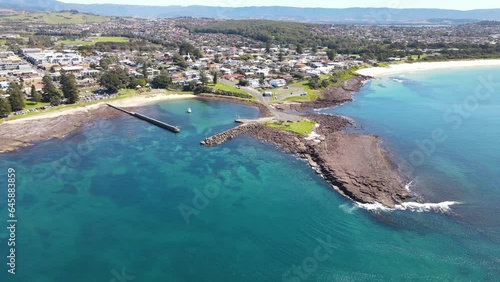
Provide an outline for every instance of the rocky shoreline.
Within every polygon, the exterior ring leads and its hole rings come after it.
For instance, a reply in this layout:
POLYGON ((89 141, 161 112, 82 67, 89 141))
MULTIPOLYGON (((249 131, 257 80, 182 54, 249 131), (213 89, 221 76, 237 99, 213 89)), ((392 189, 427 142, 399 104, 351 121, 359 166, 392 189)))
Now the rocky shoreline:
POLYGON ((47 140, 54 138, 62 138, 75 131, 87 124, 100 120, 109 119, 122 115, 123 113, 109 108, 108 106, 102 105, 96 108, 51 118, 37 119, 22 121, 24 120, 18 120, 11 122, 0 124, 0 153, 14 151, 24 147, 32 146, 35 142, 47 140))
MULTIPOLYGON (((54 138, 62 138, 84 126, 100 120, 112 118, 123 115, 124 113, 111 109, 103 103, 102 105, 73 113, 69 114, 61 114, 60 116, 40 119, 17 120, 0 124, 0 153, 11 152, 26 147, 31 146, 36 142, 47 140, 54 138)), ((208 95, 198 95, 195 99, 203 101, 217 101, 241 104, 259 109, 261 118, 272 115, 267 108, 259 103, 231 98, 208 95)), ((141 106, 129 107, 124 108, 133 109, 141 106)))
POLYGON ((264 142, 275 145, 285 152, 297 155, 306 160, 312 168, 328 182, 340 193, 353 201, 364 204, 380 204, 391 208, 410 200, 416 200, 404 186, 410 181, 389 158, 387 153, 382 148, 381 141, 378 137, 370 135, 345 133, 345 129, 354 125, 352 121, 344 117, 329 115, 312 114, 312 109, 333 107, 353 100, 353 94, 360 90, 370 77, 362 76, 356 76, 351 79, 342 83, 340 87, 332 87, 325 91, 322 98, 314 102, 296 103, 290 104, 288 108, 303 114, 318 125, 312 137, 308 138, 294 134, 272 129, 262 125, 250 130, 247 134, 264 142))
POLYGON ((314 138, 307 138, 294 134, 272 129, 261 124, 246 133, 259 140, 276 146, 287 153, 295 154, 307 161, 309 165, 340 193, 353 201, 365 204, 374 204, 378 203, 391 208, 412 198, 408 191, 404 188, 408 180, 402 175, 394 164, 390 161, 382 147, 378 137, 367 135, 345 133, 344 129, 352 125, 350 121, 342 117, 322 115, 313 115, 307 117, 320 125, 316 129, 314 138))
MULTIPOLYGON (((249 129, 245 128, 245 134, 260 140, 277 146, 287 153, 296 154, 303 158, 339 192, 353 201, 370 204, 378 203, 388 207, 392 207, 413 198, 404 187, 408 181, 389 158, 384 150, 378 137, 367 135, 345 133, 345 129, 353 125, 351 121, 343 117, 326 115, 311 114, 313 109, 320 108, 332 107, 352 100, 352 95, 361 89, 369 77, 363 76, 356 76, 350 80, 342 83, 340 87, 335 87, 325 90, 323 98, 315 102, 287 104, 288 108, 297 111, 319 125, 315 130, 316 135, 309 138, 269 128, 261 124, 252 125, 249 129)), ((35 142, 55 138, 62 138, 85 125, 99 120, 117 117, 124 113, 118 112, 103 105, 97 108, 68 115, 62 115, 57 117, 0 124, 0 152, 7 152, 31 145, 35 142)), ((249 101, 208 95, 201 95, 196 98, 202 101, 218 101, 241 104, 258 108, 262 117, 271 115, 268 109, 263 105, 249 101)))
POLYGON ((294 103, 289 106, 289 108, 300 112, 308 111, 314 109, 330 108, 336 106, 349 102, 353 101, 353 95, 361 90, 361 89, 367 81, 372 79, 372 77, 360 75, 355 75, 350 79, 346 81, 341 82, 339 86, 334 86, 329 88, 324 91, 321 98, 315 101, 310 102, 294 103))

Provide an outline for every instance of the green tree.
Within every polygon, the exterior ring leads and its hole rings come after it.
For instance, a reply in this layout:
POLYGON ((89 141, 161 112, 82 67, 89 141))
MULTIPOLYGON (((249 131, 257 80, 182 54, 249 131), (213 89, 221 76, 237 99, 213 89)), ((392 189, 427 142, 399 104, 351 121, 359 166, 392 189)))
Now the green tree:
POLYGON ((0 97, 0 117, 4 117, 8 116, 11 112, 12 111, 11 108, 9 101, 7 99, 0 97))
POLYGON ((304 50, 303 51, 303 46, 301 44, 297 44, 296 48, 296 52, 299 54, 303 54, 304 50))
POLYGON ((42 99, 41 95, 40 95, 37 90, 36 92, 36 88, 33 84, 31 87, 31 97, 32 101, 34 101, 36 103, 40 102, 42 99))
POLYGON ((203 85, 207 85, 209 81, 208 77, 205 71, 201 70, 203 71, 200 71, 200 80, 202 84, 203 85))
POLYGON ((242 86, 246 87, 244 86, 249 86, 249 81, 244 79, 240 79, 238 83, 238 85, 242 86))
POLYGON ((180 55, 184 55, 191 54, 189 55, 195 58, 195 59, 203 57, 202 56, 201 51, 193 46, 193 45, 187 42, 183 42, 179 47, 179 53, 180 55))
POLYGON ((284 57, 284 55, 282 51, 280 51, 278 55, 278 59, 281 63, 283 61, 284 57))
POLYGON ((161 74, 157 76, 152 80, 152 84, 154 88, 166 89, 167 88, 172 84, 172 81, 170 77, 167 73, 161 73, 161 74))
POLYGON ((120 89, 124 89, 125 88, 130 84, 130 80, 131 80, 127 73, 124 69, 118 69, 115 71, 108 71, 103 73, 100 79, 100 85, 105 88, 110 93, 117 93, 120 89))
POLYGON ((137 89, 138 85, 139 87, 138 79, 134 77, 133 79, 132 77, 128 85, 127 84, 127 88, 132 89, 137 89))
POLYGON ((214 57, 214 62, 216 63, 220 63, 221 61, 220 62, 221 56, 220 54, 216 54, 214 57))
POLYGON ((109 66, 109 65, 114 63, 114 58, 112 57, 105 57, 100 60, 99 64, 103 69, 107 69, 109 66))
POLYGON ((271 40, 267 40, 266 42, 266 46, 265 49, 266 53, 271 53, 271 49, 272 45, 271 44, 271 40))
POLYGON ((107 91, 111 93, 115 93, 119 91, 123 86, 121 83, 119 76, 114 72, 107 72, 102 75, 100 81, 101 86, 102 86, 107 89, 107 91))
POLYGON ((326 52, 327 55, 329 60, 334 60, 337 54, 336 54, 335 50, 330 49, 329 48, 326 52))
POLYGON ((51 77, 47 75, 45 75, 42 80, 42 81, 44 85, 42 89, 43 94, 44 92, 44 97, 43 101, 50 102, 51 105, 56 106, 60 105, 62 100, 61 93, 55 86, 53 82, 51 77))
POLYGON ((22 110, 25 106, 24 99, 24 94, 21 89, 19 85, 17 83, 11 82, 8 87, 7 92, 10 96, 8 98, 12 111, 18 111, 22 110))
POLYGON ((214 72, 212 72, 213 79, 213 83, 216 85, 218 82, 218 74, 215 70, 214 72))
POLYGON ((143 64, 142 70, 142 74, 145 79, 148 79, 148 71, 147 73, 148 66, 149 64, 145 61, 143 64))
POLYGON ((65 98, 67 99, 67 103, 72 104, 76 103, 79 99, 79 90, 78 88, 76 79, 74 75, 67 72, 63 70, 61 73, 61 89, 65 98))
POLYGON ((147 84, 147 82, 145 78, 141 78, 137 80, 138 85, 142 87, 145 87, 147 84))
POLYGON ((315 54, 319 51, 318 50, 316 45, 313 45, 311 49, 311 51, 314 55, 315 54))
POLYGON ((175 54, 172 58, 174 64, 184 69, 188 68, 187 67, 187 64, 183 56, 179 55, 180 54, 175 54))

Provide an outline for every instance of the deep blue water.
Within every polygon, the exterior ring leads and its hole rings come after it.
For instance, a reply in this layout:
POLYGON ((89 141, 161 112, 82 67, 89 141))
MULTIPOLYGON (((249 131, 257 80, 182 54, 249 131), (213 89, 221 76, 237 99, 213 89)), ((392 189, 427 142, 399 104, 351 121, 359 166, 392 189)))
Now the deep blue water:
MULTIPOLYGON (((215 148, 203 148, 198 143, 206 136, 232 127, 236 115, 249 118, 258 116, 256 110, 238 105, 190 100, 170 102, 141 108, 141 112, 180 126, 183 132, 175 135, 128 116, 95 123, 62 140, 51 140, 11 153, 0 155, 2 187, 6 187, 6 168, 13 167, 17 170, 17 275, 7 274, 7 230, 0 227, 0 281, 183 281, 443 281, 496 281, 500 274, 498 220, 494 203, 498 197, 498 155, 491 155, 486 145, 499 149, 497 142, 487 136, 498 136, 498 94, 484 105, 492 108, 493 114, 481 110, 456 131, 449 131, 450 138, 439 146, 434 156, 415 169, 416 180, 413 188, 433 201, 456 200, 465 204, 451 207, 455 214, 421 213, 402 211, 372 213, 358 208, 335 192, 302 161, 248 137, 239 137, 215 148), (482 117, 483 132, 470 125, 481 136, 458 133, 469 128, 466 123, 482 117), (468 164, 474 157, 482 157, 482 161, 468 164), (184 113, 189 106, 193 114, 184 113)), ((428 123, 435 122, 430 113, 445 109, 434 95, 443 95, 450 102, 462 100, 447 91, 467 88, 451 75, 450 82, 445 79, 435 82, 432 76, 411 76, 416 85, 399 84, 388 79, 371 82, 357 97, 356 102, 336 110, 353 117, 368 131, 383 136, 387 146, 403 157, 413 138, 428 138, 428 123), (414 130, 405 127, 404 120, 416 126, 414 130)), ((0 219, 6 226, 7 210, 2 208, 0 219)), ((4 188, 0 193, 0 202, 6 202, 7 193, 4 188)))

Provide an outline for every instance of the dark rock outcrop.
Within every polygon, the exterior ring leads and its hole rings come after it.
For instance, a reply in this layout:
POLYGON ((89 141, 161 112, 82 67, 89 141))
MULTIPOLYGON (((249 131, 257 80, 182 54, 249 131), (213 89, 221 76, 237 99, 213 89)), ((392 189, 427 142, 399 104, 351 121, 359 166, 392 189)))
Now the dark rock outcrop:
POLYGON ((345 128, 351 125, 351 121, 339 116, 311 115, 307 117, 320 125, 315 131, 321 136, 314 140, 310 140, 298 135, 272 129, 260 124, 251 130, 247 134, 265 142, 278 146, 285 152, 299 155, 307 161, 311 167, 324 177, 335 189, 345 196, 356 202, 373 204, 379 203, 385 206, 392 207, 403 202, 411 197, 404 187, 407 181, 387 156, 381 146, 379 138, 371 135, 351 134, 343 132, 345 128))
POLYGON ((223 132, 207 138, 205 140, 201 141, 201 145, 208 146, 215 146, 220 145, 227 141, 247 132, 257 127, 259 124, 255 123, 251 123, 249 124, 244 124, 223 132))

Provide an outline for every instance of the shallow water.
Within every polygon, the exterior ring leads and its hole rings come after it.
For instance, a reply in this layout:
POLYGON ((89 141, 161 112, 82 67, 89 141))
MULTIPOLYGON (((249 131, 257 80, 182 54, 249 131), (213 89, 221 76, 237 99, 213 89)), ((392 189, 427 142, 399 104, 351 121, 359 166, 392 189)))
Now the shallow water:
MULTIPOLYGON (((335 192, 302 161, 248 137, 239 137, 215 148, 200 147, 198 142, 207 136, 232 127, 235 116, 250 118, 257 117, 257 111, 243 106, 223 103, 186 100, 145 107, 140 111, 181 127, 182 133, 175 135, 128 116, 93 124, 62 140, 50 140, 22 150, 0 156, 2 167, 14 167, 17 171, 18 186, 17 197, 17 275, 8 275, 5 264, 0 276, 1 281, 201 281, 399 281, 406 279, 413 281, 453 280, 458 281, 495 281, 500 273, 498 255, 500 251, 495 214, 490 214, 491 225, 479 226, 464 219, 469 210, 477 212, 482 221, 494 208, 475 209, 468 192, 477 188, 486 193, 495 189, 484 184, 494 183, 491 172, 481 185, 462 190, 461 186, 447 187, 450 194, 444 195, 439 190, 428 198, 461 200, 467 204, 452 208, 458 216, 403 211, 372 213, 358 208, 335 192), (192 108, 193 114, 185 113, 188 107, 192 108)), ((372 82, 358 97, 358 101, 348 106, 356 108, 380 91, 372 82)), ((0 227, 0 257, 7 256, 7 230, 0 227)), ((377 124, 360 119, 369 131, 384 128, 396 131, 381 123, 377 124)), ((418 173, 416 188, 426 179, 440 173, 418 173)), ((450 165, 452 175, 467 172, 466 166, 450 165)), ((6 172, 3 168, 0 174, 2 186, 6 186, 6 172)), ((476 183, 467 173, 461 177, 465 183, 476 183)), ((393 143, 400 140, 389 134, 390 146, 401 149, 393 143)), ((6 208, 0 215, 1 222, 7 222, 6 208)), ((6 190, 0 192, 0 202, 6 202, 6 190)), ((384 80, 388 87, 405 88, 384 80)), ((449 164, 451 160, 444 158, 439 162, 449 164)))

